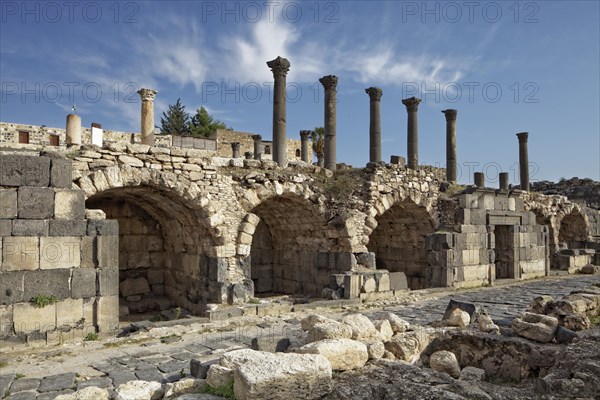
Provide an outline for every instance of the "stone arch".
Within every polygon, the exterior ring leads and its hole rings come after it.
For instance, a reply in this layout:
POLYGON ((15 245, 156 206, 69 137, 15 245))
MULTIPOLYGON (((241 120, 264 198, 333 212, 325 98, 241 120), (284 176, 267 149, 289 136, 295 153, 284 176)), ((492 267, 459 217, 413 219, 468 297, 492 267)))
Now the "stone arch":
POLYGON ((221 302, 213 288, 226 278, 211 276, 209 270, 213 264, 217 264, 215 249, 222 239, 216 234, 221 228, 217 225, 219 219, 209 214, 195 184, 187 182, 168 172, 117 166, 96 171, 79 179, 76 184, 86 192, 86 208, 103 210, 109 218, 119 220, 119 274, 121 303, 134 313, 155 313, 172 306, 182 307, 196 314, 203 314, 207 302, 221 302))
MULTIPOLYGON (((390 204, 389 198, 381 200, 383 207, 379 207, 377 214, 374 218, 375 222, 372 232, 369 236, 368 250, 375 253, 376 257, 377 268, 386 269, 392 272, 402 272, 406 274, 408 284, 411 289, 421 289, 427 287, 426 273, 428 264, 428 256, 425 244, 426 236, 431 234, 435 231, 439 224, 437 213, 432 210, 431 203, 419 204, 412 199, 416 198, 407 196, 403 199, 390 204)), ((417 196, 417 200, 423 197, 417 196)))
POLYGON ((587 216, 578 206, 574 205, 570 212, 566 213, 560 218, 558 234, 558 243, 564 243, 569 248, 575 249, 580 248, 584 248, 589 235, 589 222, 587 216))
POLYGON ((289 192, 266 197, 252 208, 240 224, 237 247, 238 256, 249 260, 246 275, 253 279, 255 292, 257 296, 281 293, 320 296, 322 290, 329 282, 329 275, 334 272, 329 269, 329 249, 327 233, 330 228, 320 207, 303 195, 289 192))
POLYGON ((550 254, 554 254, 558 251, 556 238, 555 231, 556 222, 554 217, 543 212, 542 208, 532 208, 531 211, 535 214, 536 224, 539 225, 544 225, 548 227, 548 241, 550 254))

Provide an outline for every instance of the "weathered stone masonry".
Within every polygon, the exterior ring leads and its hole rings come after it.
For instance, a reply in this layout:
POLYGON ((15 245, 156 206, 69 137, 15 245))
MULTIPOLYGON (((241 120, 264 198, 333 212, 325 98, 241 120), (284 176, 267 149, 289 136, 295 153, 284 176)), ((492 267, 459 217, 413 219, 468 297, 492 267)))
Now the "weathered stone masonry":
POLYGON ((0 338, 11 334, 28 335, 28 339, 46 339, 46 331, 53 331, 48 337, 48 341, 60 341, 72 337, 81 337, 90 332, 113 333, 118 326, 118 225, 116 221, 102 219, 104 213, 85 211, 83 191, 72 189, 72 161, 58 157, 40 156, 1 155, 0 165, 0 338), (42 308, 37 307, 29 301, 36 296, 54 297, 58 302, 42 308))
MULTIPOLYGON (((16 322, 38 318, 27 301, 34 295, 30 290, 14 298, 14 288, 21 288, 19 274, 48 274, 59 286, 38 286, 63 301, 82 303, 83 318, 75 311, 72 325, 82 318, 101 332, 110 329, 117 322, 119 301, 132 312, 156 310, 173 305, 204 315, 208 303, 241 303, 254 296, 275 293, 320 297, 325 287, 351 299, 393 295, 394 291, 441 286, 472 286, 493 283, 496 279, 540 277, 548 273, 551 245, 570 240, 572 246, 586 246, 589 237, 584 216, 582 233, 577 207, 560 196, 552 197, 523 192, 472 188, 455 197, 440 192, 447 171, 423 166, 416 170, 397 165, 370 164, 366 169, 333 172, 299 161, 291 161, 283 168, 274 161, 215 157, 214 152, 192 149, 152 147, 145 145, 113 143, 102 149, 94 146, 74 147, 63 153, 70 159, 39 157, 39 151, 5 150, 2 156, 2 256, 0 296, 10 290, 11 300, 2 297, 1 314, 8 329, 17 331, 16 322), (97 255, 93 263, 65 264, 47 273, 38 257, 32 267, 14 267, 10 258, 12 241, 33 242, 38 250, 53 235, 79 243, 80 254, 90 241, 97 255), (50 175, 54 165, 72 165, 73 190, 64 182, 59 187, 49 179, 37 198, 45 206, 46 213, 29 215, 18 197, 35 186, 26 178, 29 162, 46 163, 50 175), (83 200, 88 209, 102 209, 109 220, 85 220, 83 200), (16 152, 30 155, 19 156, 12 170, 6 169, 16 152), (67 232, 55 230, 59 224, 74 224, 67 232), (112 261, 106 263, 106 249, 114 249, 112 261), (60 211, 64 208, 80 210, 74 215, 60 211), (87 284, 72 284, 83 274, 87 284), (77 200, 70 203, 63 200, 66 194, 77 200), (85 293, 77 292, 76 288, 87 288, 85 293), (110 285, 105 275, 110 272, 110 285)), ((53 307, 58 316, 60 302, 53 307)))

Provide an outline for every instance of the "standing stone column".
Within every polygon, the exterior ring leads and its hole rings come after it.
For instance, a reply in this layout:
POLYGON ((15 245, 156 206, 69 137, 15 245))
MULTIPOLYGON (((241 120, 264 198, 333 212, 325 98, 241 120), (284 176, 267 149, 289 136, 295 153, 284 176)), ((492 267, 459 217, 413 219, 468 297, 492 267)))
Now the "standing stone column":
POLYGON ((483 172, 475 172, 474 175, 474 182, 475 186, 483 188, 484 186, 485 188, 485 176, 483 172))
POLYGON ((415 97, 410 97, 412 98, 402 100, 402 102, 406 107, 408 115, 407 132, 407 148, 408 154, 407 158, 408 168, 414 169, 418 169, 418 116, 417 118, 418 107, 421 100, 415 97))
POLYGON ((252 136, 254 147, 254 159, 257 160, 261 160, 262 156, 262 136, 260 134, 252 135, 252 136))
POLYGON ((268 67, 271 69, 274 77, 273 123, 273 160, 280 165, 285 165, 286 161, 286 76, 290 67, 290 62, 286 59, 278 56, 276 59, 267 62, 268 67))
POLYGON ((378 163, 382 161, 381 154, 381 131, 380 108, 380 101, 382 94, 382 88, 371 87, 366 89, 365 92, 370 96, 370 122, 369 129, 370 145, 369 150, 370 158, 370 162, 378 163))
POLYGON ((324 110, 324 128, 325 132, 324 145, 324 158, 325 168, 333 171, 336 170, 336 99, 338 78, 334 75, 329 75, 318 79, 325 89, 324 110))
POLYGON ((302 130, 300 131, 301 143, 301 160, 307 163, 311 163, 310 151, 309 146, 309 139, 311 135, 312 131, 308 130, 302 130))
POLYGON ((506 172, 502 172, 499 174, 500 190, 503 191, 508 191, 509 187, 509 174, 506 172))
POLYGON ((231 143, 232 151, 232 158, 239 158, 240 154, 240 142, 233 142, 231 143))
POLYGON ((446 169, 447 181, 451 183, 455 183, 457 179, 457 169, 456 146, 456 127, 457 109, 448 109, 441 112, 445 114, 446 122, 446 169))
POLYGON ((66 120, 66 141, 67 145, 81 145, 81 119, 78 115, 74 114, 68 114, 66 120))
POLYGON ((141 112, 141 143, 153 146, 154 144, 154 101, 157 91, 152 89, 148 89, 142 88, 137 92, 140 96, 142 101, 141 112))
POLYGON ((522 132, 517 134, 519 142, 519 155, 520 177, 520 189, 525 191, 529 191, 529 178, 528 145, 528 132, 522 132))

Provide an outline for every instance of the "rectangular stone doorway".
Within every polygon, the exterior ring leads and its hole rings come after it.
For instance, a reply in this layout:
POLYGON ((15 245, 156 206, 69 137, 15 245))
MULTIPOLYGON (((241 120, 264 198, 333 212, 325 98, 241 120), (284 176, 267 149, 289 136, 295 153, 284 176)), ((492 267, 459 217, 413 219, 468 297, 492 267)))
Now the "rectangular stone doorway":
POLYGON ((516 262, 515 257, 515 248, 514 243, 515 237, 513 225, 495 225, 494 234, 495 232, 495 271, 496 279, 512 279, 516 278, 515 269, 516 262))

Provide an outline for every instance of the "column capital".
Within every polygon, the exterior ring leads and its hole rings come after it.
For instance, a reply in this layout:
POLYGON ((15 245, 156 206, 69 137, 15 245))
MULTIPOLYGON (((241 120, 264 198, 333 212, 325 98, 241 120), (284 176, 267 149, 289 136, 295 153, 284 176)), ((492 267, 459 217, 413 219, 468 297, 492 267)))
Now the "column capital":
POLYGON ((143 102, 148 101, 154 101, 157 91, 152 89, 142 88, 137 92, 140 96, 143 102))
POLYGON ((370 87, 364 90, 369 95, 370 99, 370 101, 380 101, 382 94, 382 89, 380 88, 374 87, 370 87))
POLYGON ((232 142, 231 144, 232 148, 237 149, 241 148, 240 147, 240 142, 232 142))
POLYGON ((457 115, 457 110, 455 109, 448 109, 440 111, 445 114, 445 117, 447 121, 456 121, 457 115))
POLYGON ((255 142, 258 141, 262 141, 262 135, 258 134, 256 134, 251 136, 252 138, 255 142))
POLYGON ((301 140, 307 140, 311 137, 312 131, 310 130, 301 130, 300 132, 301 140))
POLYGON ((517 135, 519 141, 522 142, 527 142, 528 136, 528 132, 521 132, 516 134, 516 137, 517 135))
POLYGON ((418 111, 418 107, 421 100, 413 96, 413 97, 407 99, 403 99, 402 102, 405 105, 408 112, 413 111, 415 112, 418 111))
POLYGON ((274 77, 280 76, 285 77, 290 69, 290 62, 285 58, 278 56, 277 58, 266 63, 268 67, 272 70, 274 77))
POLYGON ((328 75, 319 79, 319 81, 323 86, 325 90, 325 91, 334 90, 335 92, 338 81, 338 77, 334 75, 328 75))

